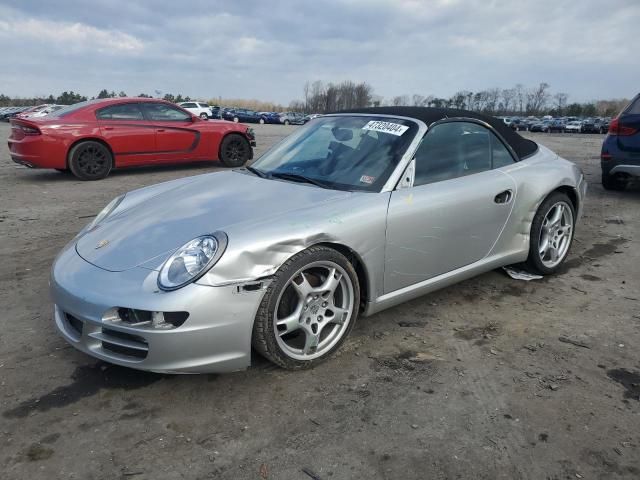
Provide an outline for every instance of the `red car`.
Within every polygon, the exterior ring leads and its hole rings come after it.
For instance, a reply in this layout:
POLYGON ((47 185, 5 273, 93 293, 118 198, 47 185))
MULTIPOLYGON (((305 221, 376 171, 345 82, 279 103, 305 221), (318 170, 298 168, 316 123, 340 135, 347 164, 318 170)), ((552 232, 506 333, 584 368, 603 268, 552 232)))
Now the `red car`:
POLYGON ((182 162, 219 160, 227 167, 239 167, 253 157, 252 147, 255 143, 254 131, 245 125, 224 121, 204 120, 169 102, 160 100, 140 98, 119 98, 82 102, 64 108, 44 117, 33 119, 23 119, 15 118, 11 120, 11 133, 8 142, 11 157, 15 162, 29 167, 50 168, 62 171, 70 170, 77 177, 84 180, 98 180, 106 177, 113 168, 182 162))

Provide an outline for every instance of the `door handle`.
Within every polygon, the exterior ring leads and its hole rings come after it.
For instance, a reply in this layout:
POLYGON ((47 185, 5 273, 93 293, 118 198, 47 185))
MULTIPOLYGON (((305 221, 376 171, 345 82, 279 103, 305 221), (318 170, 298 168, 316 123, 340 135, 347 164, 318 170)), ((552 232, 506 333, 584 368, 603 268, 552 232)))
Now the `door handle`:
POLYGON ((166 130, 164 129, 158 129, 155 131, 159 132, 163 132, 166 130))
POLYGON ((511 190, 506 190, 496 195, 494 199, 495 203, 500 204, 505 204, 510 202, 512 198, 513 195, 511 190))

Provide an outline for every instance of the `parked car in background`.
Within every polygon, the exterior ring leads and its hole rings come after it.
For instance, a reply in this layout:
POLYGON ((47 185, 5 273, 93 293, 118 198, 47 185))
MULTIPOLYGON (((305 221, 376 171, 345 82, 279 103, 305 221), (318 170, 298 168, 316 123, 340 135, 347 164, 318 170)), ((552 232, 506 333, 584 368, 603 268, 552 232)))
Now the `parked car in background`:
POLYGON ((595 125, 594 125, 597 132, 598 133, 602 134, 607 132, 609 128, 610 122, 608 119, 604 118, 596 118, 595 121, 595 125))
POLYGON ((197 116, 205 120, 209 118, 213 118, 211 107, 207 103, 199 102, 183 102, 178 105, 184 109, 197 116))
POLYGON ((279 118, 279 114, 276 112, 258 112, 259 117, 259 123, 264 124, 276 124, 280 123, 279 118))
POLYGON ((549 122, 549 132, 551 132, 564 133, 566 124, 563 120, 558 119, 554 119, 549 122))
POLYGON ((602 145, 601 154, 602 185, 605 189, 614 190, 623 190, 631 179, 640 177, 640 94, 638 94, 618 116, 610 122, 608 133, 602 145))
POLYGON ((214 105, 210 107, 211 113, 211 118, 214 119, 222 119, 222 110, 220 106, 214 105))
POLYGON ((234 109, 230 109, 223 112, 222 117, 225 120, 234 121, 232 122, 259 123, 261 116, 256 112, 252 110, 240 108, 236 108, 234 109))
POLYGON ((113 168, 183 162, 220 160, 227 167, 238 167, 244 165, 253 155, 252 146, 256 145, 253 131, 245 125, 222 122, 209 122, 172 103, 161 100, 141 98, 110 98, 83 102, 68 106, 44 117, 28 119, 15 118, 11 120, 11 134, 8 141, 10 155, 14 162, 30 167, 68 170, 82 180, 98 180, 106 177, 113 168))
POLYGON ((5 111, 3 113, 0 117, 0 119, 7 122, 12 118, 16 116, 20 113, 27 110, 32 107, 24 106, 19 106, 17 107, 10 107, 5 111))
POLYGON ((15 116, 19 118, 26 117, 44 110, 50 107, 53 104, 40 104, 40 105, 29 107, 16 114, 15 116))
POLYGON ((57 105, 53 104, 55 105, 50 105, 43 109, 37 110, 38 111, 25 112, 17 116, 19 118, 34 118, 43 117, 51 113, 61 109, 65 107, 64 105, 57 105))
POLYGON ((322 114, 317 114, 309 114, 307 115, 303 118, 304 122, 305 123, 316 118, 322 117, 322 114))
POLYGON ((592 118, 587 118, 582 121, 582 128, 581 132, 584 133, 600 133, 600 126, 596 119, 592 118))
POLYGON ((582 122, 580 121, 574 120, 576 121, 570 121, 565 124, 565 129, 564 129, 566 133, 581 133, 582 129, 582 122))
POLYGON ((287 125, 301 125, 305 123, 304 116, 303 114, 296 112, 284 112, 279 115, 280 123, 287 125))
POLYGON ((313 367, 339 350, 360 315, 367 316, 468 278, 511 264, 524 264, 530 271, 548 276, 560 271, 569 253, 587 187, 579 167, 518 134, 493 117, 457 110, 391 107, 354 110, 322 116, 276 145, 248 168, 179 179, 140 189, 116 198, 58 254, 49 277, 55 324, 62 337, 76 349, 101 360, 133 368, 168 373, 223 373, 250 367, 253 350, 283 368, 298 370, 313 367))
POLYGON ((531 127, 534 124, 540 122, 540 119, 533 117, 529 117, 527 118, 522 120, 523 126, 524 124, 524 129, 528 131, 531 127))
POLYGON ((529 130, 531 132, 542 132, 546 133, 550 132, 550 130, 551 120, 542 120, 544 121, 539 121, 534 123, 530 125, 529 130))

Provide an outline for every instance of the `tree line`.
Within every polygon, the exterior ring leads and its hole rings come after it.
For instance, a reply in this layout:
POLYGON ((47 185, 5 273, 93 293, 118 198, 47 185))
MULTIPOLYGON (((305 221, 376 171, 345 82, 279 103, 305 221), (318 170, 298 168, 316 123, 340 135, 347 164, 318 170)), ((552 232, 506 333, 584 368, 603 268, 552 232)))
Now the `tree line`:
MULTIPOLYGON (((366 82, 355 82, 348 80, 337 82, 307 81, 303 87, 303 99, 291 101, 288 110, 310 113, 326 113, 340 110, 376 106, 419 106, 457 108, 481 112, 492 115, 517 115, 524 116, 549 114, 555 116, 614 116, 628 103, 628 99, 595 100, 590 102, 569 102, 569 94, 562 92, 552 92, 550 85, 544 81, 530 88, 518 83, 512 88, 491 88, 478 91, 462 90, 447 98, 421 94, 405 94, 384 98, 375 94, 372 86, 366 82)), ((52 103, 66 105, 88 100, 87 97, 72 91, 65 91, 57 96, 22 98, 13 98, 0 93, 0 106, 38 105, 44 103, 52 103)), ((211 105, 246 108, 261 111, 282 111, 286 108, 280 104, 252 99, 225 99, 218 97, 205 101, 211 105)), ((180 94, 165 93, 162 99, 177 103, 195 100, 204 101, 180 94)), ((92 99, 128 97, 124 91, 116 92, 103 89, 92 99)), ((137 97, 152 98, 152 94, 140 93, 137 97)), ((156 92, 157 96, 162 92, 156 92)))
POLYGON ((517 115, 524 116, 549 114, 555 116, 614 116, 628 103, 627 99, 603 100, 568 103, 569 94, 562 92, 553 93, 548 83, 542 82, 535 86, 528 87, 518 84, 511 88, 492 88, 479 91, 460 90, 448 98, 419 94, 406 94, 385 98, 375 95, 372 87, 365 82, 357 83, 345 81, 339 83, 305 82, 303 89, 304 100, 295 100, 289 105, 292 110, 321 113, 345 109, 373 106, 416 106, 463 109, 481 112, 491 115, 517 115))

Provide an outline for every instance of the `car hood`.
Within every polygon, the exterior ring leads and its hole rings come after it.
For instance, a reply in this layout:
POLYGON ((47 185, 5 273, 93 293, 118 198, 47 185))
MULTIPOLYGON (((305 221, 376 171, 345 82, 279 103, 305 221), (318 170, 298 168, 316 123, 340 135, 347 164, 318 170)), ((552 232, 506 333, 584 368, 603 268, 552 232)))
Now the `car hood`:
MULTIPOLYGON (((158 268, 162 261, 175 250, 197 236, 220 230, 239 223, 256 222, 297 210, 313 207, 350 196, 350 192, 324 189, 309 185, 260 178, 249 174, 234 171, 216 173, 183 179, 152 187, 154 193, 146 194, 144 189, 128 194, 116 211, 97 227, 80 236, 76 243, 76 251, 82 258, 96 266, 111 271, 124 271, 135 267, 158 268)), ((255 232, 257 241, 260 233, 255 232)))

